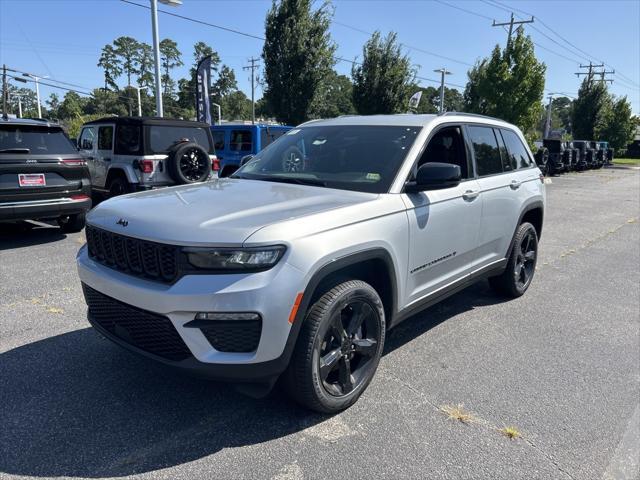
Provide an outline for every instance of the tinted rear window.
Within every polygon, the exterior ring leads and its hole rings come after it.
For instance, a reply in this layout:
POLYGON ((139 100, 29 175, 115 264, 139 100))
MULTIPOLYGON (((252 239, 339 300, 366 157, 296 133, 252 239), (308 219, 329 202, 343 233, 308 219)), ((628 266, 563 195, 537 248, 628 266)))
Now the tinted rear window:
POLYGON ((209 143, 209 138, 206 128, 152 125, 147 127, 149 153, 167 153, 175 144, 187 141, 196 143, 205 149, 208 153, 214 153, 213 146, 209 143))
POLYGON ((267 127, 260 130, 261 142, 261 148, 264 148, 283 135, 288 131, 282 128, 274 129, 267 127))
POLYGON ((57 127, 34 126, 28 125, 5 125, 0 128, 0 154, 4 150, 16 150, 16 154, 24 150, 24 153, 39 154, 72 154, 78 152, 61 128, 57 127))
POLYGON ((510 130, 503 129, 501 132, 509 154, 511 164, 516 168, 528 168, 532 163, 526 148, 517 134, 510 130))

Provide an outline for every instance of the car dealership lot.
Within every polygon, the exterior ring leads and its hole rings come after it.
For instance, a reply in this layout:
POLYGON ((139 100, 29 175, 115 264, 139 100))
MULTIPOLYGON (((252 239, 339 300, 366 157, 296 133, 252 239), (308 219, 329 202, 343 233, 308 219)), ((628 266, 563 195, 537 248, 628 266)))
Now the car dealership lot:
POLYGON ((548 188, 548 205, 536 277, 525 297, 507 302, 493 295, 484 281, 403 323, 390 336, 376 377, 357 405, 330 418, 302 410, 277 391, 264 400, 252 400, 237 393, 229 386, 185 377, 127 352, 105 340, 89 328, 73 257, 83 241, 83 234, 62 235, 55 227, 0 227, 0 433, 0 476, 76 477, 221 478, 357 478, 374 477, 413 478, 606 478, 625 471, 637 474, 640 379, 639 311, 640 307, 640 171, 616 168, 554 177, 548 188), (448 418, 441 408, 461 404, 474 416, 468 425, 448 418), (505 426, 515 426, 523 436, 512 441, 497 430, 505 426))

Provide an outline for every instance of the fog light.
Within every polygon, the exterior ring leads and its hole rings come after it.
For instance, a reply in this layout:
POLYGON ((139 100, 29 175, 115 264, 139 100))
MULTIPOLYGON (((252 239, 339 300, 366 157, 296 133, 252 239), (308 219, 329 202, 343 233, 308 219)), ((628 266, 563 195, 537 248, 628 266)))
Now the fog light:
POLYGON ((256 313, 246 312, 200 312, 195 316, 195 320, 216 320, 220 321, 229 320, 260 320, 260 315, 256 313))

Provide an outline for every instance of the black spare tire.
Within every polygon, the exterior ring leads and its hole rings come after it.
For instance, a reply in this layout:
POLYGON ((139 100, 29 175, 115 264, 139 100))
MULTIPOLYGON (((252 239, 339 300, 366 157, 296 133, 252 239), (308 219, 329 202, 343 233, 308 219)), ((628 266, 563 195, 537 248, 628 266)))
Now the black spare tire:
POLYGON ((169 174, 177 184, 186 184, 204 181, 210 176, 211 170, 211 161, 209 155, 202 147, 195 143, 191 142, 178 143, 170 149, 166 163, 169 174))

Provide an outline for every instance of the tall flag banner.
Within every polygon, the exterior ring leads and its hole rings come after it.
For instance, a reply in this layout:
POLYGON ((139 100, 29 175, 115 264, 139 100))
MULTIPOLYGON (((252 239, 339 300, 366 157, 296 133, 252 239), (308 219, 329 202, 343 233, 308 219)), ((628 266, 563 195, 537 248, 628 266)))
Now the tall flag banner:
POLYGON ((422 94, 422 91, 419 91, 412 95, 412 96, 409 101, 409 108, 412 109, 416 109, 418 106, 420 102, 422 94))
POLYGON ((211 125, 212 121, 210 105, 210 99, 209 94, 211 86, 211 56, 206 56, 198 64, 196 74, 196 106, 197 120, 211 125))

